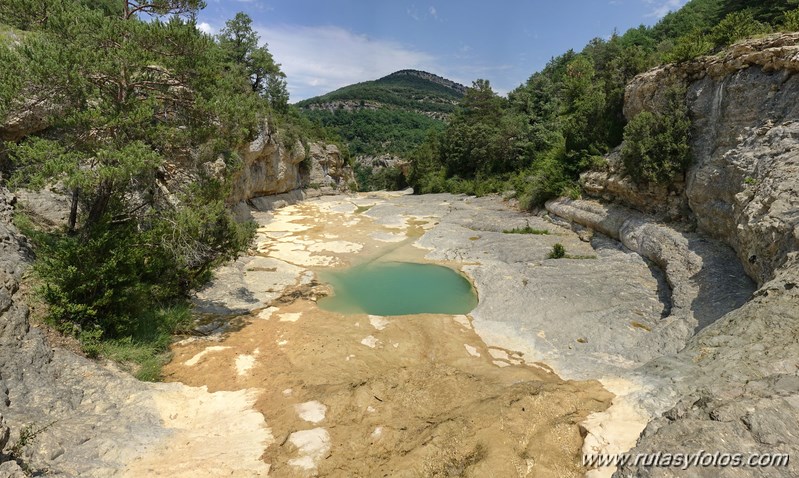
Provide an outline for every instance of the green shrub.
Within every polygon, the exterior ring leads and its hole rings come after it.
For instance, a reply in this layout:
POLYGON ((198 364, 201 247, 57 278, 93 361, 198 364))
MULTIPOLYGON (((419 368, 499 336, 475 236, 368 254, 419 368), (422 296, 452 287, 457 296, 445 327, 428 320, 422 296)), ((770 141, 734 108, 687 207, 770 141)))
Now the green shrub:
POLYGON ((740 40, 752 37, 761 34, 770 32, 771 28, 768 24, 762 23, 756 20, 751 10, 744 10, 731 13, 725 16, 711 31, 710 35, 716 46, 720 47, 730 45, 740 40))
POLYGON ((548 256, 548 258, 553 259, 560 259, 566 257, 566 252, 564 247, 561 243, 557 243, 553 245, 552 250, 548 256))
POLYGON ((686 170, 690 162, 689 134, 691 125, 684 99, 684 88, 672 87, 666 93, 666 101, 661 112, 653 113, 645 111, 640 113, 624 128, 624 142, 621 152, 626 172, 638 183, 667 183, 686 170))
POLYGON ((664 62, 676 63, 685 62, 710 53, 713 49, 714 45, 712 40, 699 30, 693 32, 678 38, 674 44, 663 56, 664 62))
POLYGON ((162 259, 150 256, 152 251, 136 245, 133 240, 135 232, 126 227, 102 229, 102 225, 89 236, 52 235, 39 237, 37 252, 38 259, 34 266, 43 283, 42 294, 49 306, 49 319, 62 330, 79 336, 97 327, 111 335, 123 334, 130 326, 143 305, 153 300, 163 300, 169 293, 164 286, 155 287, 147 283, 164 272, 162 259))
POLYGON ((475 195, 475 184, 474 180, 470 180, 461 178, 457 176, 455 176, 446 180, 446 192, 451 192, 449 193, 456 194, 475 195))
POLYGON ((784 31, 794 32, 799 31, 799 7, 798 9, 792 10, 785 13, 783 22, 781 28, 784 31))
POLYGON ((517 175, 513 181, 513 187, 518 193, 520 206, 524 209, 531 209, 542 206, 548 200, 559 196, 564 192, 575 186, 573 181, 565 170, 565 166, 559 158, 559 150, 554 150, 537 159, 531 167, 517 175))
POLYGON ((503 233, 508 234, 526 234, 541 235, 545 235, 549 234, 549 231, 545 229, 535 229, 528 225, 522 228, 516 228, 507 230, 503 230, 503 233))

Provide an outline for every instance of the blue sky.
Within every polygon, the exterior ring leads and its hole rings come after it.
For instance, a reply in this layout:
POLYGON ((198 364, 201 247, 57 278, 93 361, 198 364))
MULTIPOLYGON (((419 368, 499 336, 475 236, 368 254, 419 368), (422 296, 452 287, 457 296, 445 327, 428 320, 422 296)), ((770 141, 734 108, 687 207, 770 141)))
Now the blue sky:
POLYGON ((497 92, 504 94, 521 84, 533 73, 541 69, 549 59, 571 48, 579 50, 593 37, 607 37, 616 29, 621 32, 641 24, 651 25, 666 13, 683 5, 686 0, 382 0, 207 0, 208 6, 199 16, 201 29, 216 34, 236 12, 242 11, 252 16, 254 26, 286 73, 292 102, 325 93, 346 85, 379 78, 397 70, 409 68, 429 71, 470 86, 472 81, 479 78, 489 79, 497 92))

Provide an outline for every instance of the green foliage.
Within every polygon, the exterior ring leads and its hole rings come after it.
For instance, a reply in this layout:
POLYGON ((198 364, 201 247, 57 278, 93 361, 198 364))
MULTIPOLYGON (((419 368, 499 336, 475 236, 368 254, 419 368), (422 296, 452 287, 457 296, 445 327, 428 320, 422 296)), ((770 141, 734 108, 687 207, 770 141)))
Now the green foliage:
POLYGON ((380 168, 376 171, 369 167, 363 167, 360 163, 356 163, 353 167, 358 186, 361 191, 376 191, 381 190, 394 191, 406 188, 408 185, 407 181, 401 169, 394 167, 390 167, 380 168))
POLYGON ((664 61, 677 63, 692 60, 701 56, 709 54, 712 50, 714 45, 712 41, 703 33, 699 30, 695 30, 689 34, 679 37, 675 43, 663 56, 664 61))
POLYGON ((303 114, 312 122, 317 124, 319 128, 327 130, 346 144, 350 153, 355 156, 376 156, 387 153, 402 156, 407 155, 423 142, 429 132, 433 130, 443 130, 444 126, 442 122, 419 113, 396 108, 382 108, 378 109, 361 109, 352 111, 306 110, 303 114))
POLYGON ((136 363, 138 376, 154 380, 166 356, 171 333, 184 325, 189 315, 184 304, 186 294, 208 279, 212 267, 239 254, 250 241, 254 227, 236 223, 224 203, 229 191, 227 180, 241 163, 234 150, 253 136, 263 116, 269 114, 271 98, 254 86, 251 71, 231 67, 230 51, 197 30, 192 16, 203 2, 187 0, 138 2, 87 2, 80 0, 12 0, 0 6, 0 20, 32 30, 21 36, 21 44, 10 49, 0 45, 0 59, 8 60, 8 68, 0 73, 0 113, 5 111, 19 86, 7 71, 25 71, 26 89, 64 107, 46 132, 5 146, 14 168, 12 184, 36 188, 58 181, 72 192, 78 214, 66 231, 37 231, 22 219, 18 221, 32 241, 38 259, 33 267, 41 283, 41 294, 49 306, 49 321, 63 331, 78 336, 88 356, 102 355, 136 363), (202 164, 220 159, 226 163, 220 176, 209 177, 202 164), (176 180, 169 171, 179 168, 188 179, 176 180), (164 21, 158 14, 176 14, 164 21), (139 20, 139 15, 149 15, 148 21, 139 20))
POLYGON ((193 320, 188 303, 180 303, 167 307, 148 310, 137 322, 136 327, 129 336, 118 339, 97 340, 95 347, 98 355, 115 361, 134 374, 138 379, 146 381, 159 381, 161 368, 171 359, 169 347, 175 334, 186 333, 191 327, 193 320))
POLYGON ((441 139, 440 150, 440 161, 446 169, 446 175, 470 179, 480 176, 491 176, 510 172, 522 165, 520 161, 521 155, 514 138, 525 134, 529 126, 521 116, 505 115, 505 100, 497 95, 486 80, 477 80, 464 96, 459 109, 451 118, 449 125, 441 139))
POLYGON ((557 243, 553 245, 552 250, 548 256, 549 259, 560 259, 566 257, 566 252, 564 247, 561 243, 557 243))
POLYGON ((784 16, 784 19, 781 25, 781 30, 785 31, 794 32, 799 31, 799 8, 786 12, 784 16))
POLYGON ((684 171, 688 164, 688 132, 691 124, 683 104, 672 99, 656 114, 644 114, 627 124, 623 114, 624 88, 633 77, 663 61, 680 62, 708 54, 732 42, 768 31, 776 21, 788 21, 794 0, 751 3, 737 0, 692 0, 679 11, 668 14, 652 29, 642 26, 606 39, 594 39, 580 52, 570 51, 551 60, 545 68, 509 94, 507 100, 492 97, 489 84, 475 83, 436 145, 421 148, 412 157, 409 181, 416 192, 463 191, 470 185, 493 178, 503 182, 502 188, 514 190, 522 207, 533 208, 556 196, 580 197, 580 190, 576 181, 580 173, 594 166, 602 155, 628 139, 624 151, 628 172, 640 182, 665 182, 684 171))
POLYGON ((689 144, 690 122, 685 101, 685 90, 681 88, 671 88, 666 94, 666 103, 661 111, 654 113, 645 111, 638 114, 626 127, 624 135, 625 141, 621 153, 627 173, 637 182, 648 183, 666 183, 671 181, 677 176, 684 173, 690 163, 690 148, 689 144))
POLYGON ((239 11, 234 18, 226 22, 225 26, 218 36, 218 41, 228 60, 238 68, 242 69, 245 75, 250 79, 252 90, 266 98, 273 109, 280 112, 286 112, 288 108, 288 95, 284 73, 280 69, 280 65, 275 62, 266 45, 259 46, 259 37, 252 27, 252 19, 247 15, 239 11))
POLYGON ((725 3, 729 3, 729 0, 691 0, 684 7, 677 11, 668 13, 651 30, 651 34, 657 42, 665 41, 669 39, 675 39, 689 34, 697 30, 704 31, 708 30, 718 23, 725 13, 725 3))
MULTIPOLYGON (((344 143, 353 157, 391 155, 406 159, 422 144, 429 133, 444 130, 444 118, 455 110, 457 101, 463 96, 459 86, 423 72, 403 70, 378 80, 351 85, 322 96, 299 102, 304 114, 315 126, 314 130, 323 131, 344 143)), ((363 168, 355 165, 360 190, 394 189, 405 187, 408 180, 397 170, 388 170, 363 168)))
POLYGON ((723 46, 730 45, 740 40, 752 37, 761 34, 768 33, 772 30, 769 25, 756 20, 752 10, 744 10, 730 13, 723 18, 711 31, 710 35, 717 46, 723 46))
POLYGON ((549 231, 545 229, 535 229, 528 225, 522 228, 516 228, 508 230, 503 230, 503 233, 510 234, 524 234, 541 235, 545 235, 549 234, 549 231))
POLYGON ((314 105, 323 105, 334 102, 353 102, 363 106, 369 103, 378 103, 383 106, 391 106, 413 111, 426 112, 450 113, 454 111, 457 103, 464 94, 459 90, 424 78, 412 71, 400 71, 378 80, 365 82, 348 86, 322 96, 301 101, 296 105, 304 109, 309 109, 314 105))
POLYGON ((0 118, 3 118, 8 113, 8 109, 13 100, 17 98, 23 85, 22 79, 24 77, 21 71, 21 65, 16 50, 0 42, 0 64, 4 66, 0 70, 0 118))

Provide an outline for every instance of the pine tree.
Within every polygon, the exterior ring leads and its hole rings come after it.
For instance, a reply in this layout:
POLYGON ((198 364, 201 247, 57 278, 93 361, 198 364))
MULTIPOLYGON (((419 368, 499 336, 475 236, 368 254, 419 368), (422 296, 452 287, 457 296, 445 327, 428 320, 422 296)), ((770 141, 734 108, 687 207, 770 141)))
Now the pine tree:
POLYGON ((226 53, 229 60, 235 67, 243 69, 244 73, 250 78, 252 90, 267 98, 271 107, 280 112, 286 112, 288 105, 288 94, 285 79, 285 75, 280 69, 280 65, 275 62, 266 45, 259 46, 260 37, 252 28, 252 19, 244 13, 238 12, 234 18, 228 21, 218 36, 219 44, 226 53))
POLYGON ((201 164, 225 158, 228 174, 237 166, 235 150, 255 133, 259 113, 265 111, 265 101, 253 93, 248 77, 225 69, 226 55, 211 37, 199 33, 193 18, 202 1, 106 2, 17 0, 4 5, 0 22, 12 21, 31 30, 20 46, 14 49, 17 70, 23 72, 30 92, 63 107, 44 133, 7 145, 15 170, 13 182, 35 187, 58 182, 72 192, 73 204, 68 236, 50 242, 58 247, 44 247, 43 267, 48 273, 48 297, 59 322, 114 321, 147 301, 141 294, 156 300, 169 300, 193 288, 216 261, 235 255, 246 243, 248 231, 235 223, 225 207, 225 177, 208 176, 201 164), (143 22, 139 15, 153 16, 143 22), (173 15, 163 21, 161 14, 173 15), (59 265, 48 269, 46 263, 59 265))

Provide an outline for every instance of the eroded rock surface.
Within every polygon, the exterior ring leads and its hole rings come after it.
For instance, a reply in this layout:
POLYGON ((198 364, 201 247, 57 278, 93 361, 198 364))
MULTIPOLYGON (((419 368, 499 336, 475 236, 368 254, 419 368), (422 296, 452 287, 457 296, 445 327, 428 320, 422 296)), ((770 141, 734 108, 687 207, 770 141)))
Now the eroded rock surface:
MULTIPOLYGON (((784 453, 799 454, 799 442, 793 429, 799 415, 799 366, 796 346, 799 335, 799 297, 796 290, 799 279, 799 110, 795 99, 799 93, 799 33, 774 35, 737 44, 718 55, 656 69, 638 76, 626 87, 625 114, 630 119, 642 110, 658 111, 666 85, 680 82, 687 90, 686 100, 693 122, 691 145, 693 160, 684 180, 665 188, 634 185, 622 172, 618 159, 610 156, 606 170, 587 173, 581 180, 587 192, 604 200, 621 203, 653 216, 587 201, 556 200, 547 205, 551 212, 620 239, 628 247, 656 261, 665 253, 673 258, 661 263, 672 286, 675 304, 691 296, 711 314, 707 323, 697 316, 701 328, 678 353, 654 359, 637 371, 660 384, 674 399, 673 406, 650 422, 632 453, 660 452, 784 453), (738 280, 734 268, 742 268, 758 287, 751 300, 738 307, 741 296, 728 294, 738 280), (714 251, 711 258, 697 251, 692 244, 714 251), (723 242, 734 251, 721 254, 723 242), (697 276, 689 275, 699 265, 697 276), (662 220, 679 221, 667 225, 662 220), (696 263, 694 253, 703 259, 696 263)), ((615 476, 797 476, 796 464, 786 467, 748 468, 657 468, 627 465, 615 476)))
POLYGON ((770 280, 789 252, 799 249, 799 199, 799 106, 795 101, 799 91, 799 33, 776 35, 737 44, 722 54, 677 65, 667 65, 638 76, 627 87, 625 93, 625 115, 629 120, 642 111, 657 111, 662 104, 665 85, 679 83, 687 88, 686 100, 692 120, 691 148, 693 163, 684 181, 678 180, 666 186, 635 184, 624 174, 617 154, 609 155, 606 169, 583 174, 581 182, 587 193, 607 201, 618 202, 663 219, 696 223, 702 232, 726 243, 734 249, 749 275, 760 284, 770 280))
POLYGON ((348 190, 354 181, 353 173, 336 146, 319 143, 310 143, 308 148, 298 139, 292 143, 269 123, 264 123, 257 138, 239 150, 244 163, 232 180, 232 191, 228 199, 229 203, 239 208, 246 207, 242 204, 248 202, 259 210, 272 209, 263 207, 252 201, 261 198, 269 203, 276 196, 287 194, 286 201, 292 203, 290 196, 299 194, 305 197, 299 188, 309 188, 317 194, 332 194, 348 190))
POLYGON ((313 143, 309 145, 309 150, 308 154, 310 163, 310 169, 306 180, 306 184, 313 189, 334 191, 347 191, 354 180, 353 174, 351 169, 342 156, 337 146, 331 144, 313 143))
POLYGON ((0 412, 8 428, 0 427, 0 441, 4 446, 6 463, 0 464, 0 476, 22 476, 21 465, 31 472, 63 477, 156 476, 163 474, 174 476, 216 476, 215 465, 247 477, 266 473, 266 465, 259 459, 262 449, 271 438, 260 414, 252 410, 252 391, 247 390, 226 394, 212 394, 203 389, 176 384, 152 384, 139 382, 127 374, 59 349, 52 348, 40 330, 29 325, 27 308, 19 299, 19 284, 31 259, 26 244, 11 222, 13 208, 9 203, 10 194, 3 188, 0 195, 0 412), (251 443, 249 450, 236 448, 209 455, 215 444, 229 439, 251 443), (158 470, 148 469, 147 464, 156 456, 160 461, 167 453, 171 458, 158 470), (24 443, 19 442, 23 430, 35 435, 24 443), (208 425, 213 425, 216 436, 208 435, 208 425))
MULTIPOLYGON (((167 368, 171 379, 219 390, 235 390, 253 383, 272 383, 257 402, 274 431, 277 445, 267 448, 265 456, 276 476, 399 473, 400 469, 423 475, 448 462, 466 476, 482 476, 490 470, 505 476, 569 476, 580 468, 571 468, 582 447, 591 452, 625 451, 631 447, 653 413, 667 409, 676 399, 667 388, 657 394, 666 379, 638 374, 637 369, 655 357, 678 350, 698 322, 687 322, 684 335, 660 333, 673 321, 669 311, 692 307, 688 296, 674 308, 666 279, 655 264, 607 237, 578 234, 547 219, 512 210, 499 199, 441 195, 375 194, 346 197, 323 197, 267 213, 251 212, 261 225, 252 255, 222 270, 213 284, 198 294, 198 305, 235 316, 230 328, 211 342, 195 339, 175 348, 176 360, 167 368), (481 302, 469 316, 374 317, 363 314, 344 316, 316 308, 313 271, 373 260, 402 260, 434 262, 460 268, 473 280, 481 302), (566 386, 559 377, 598 381, 617 397, 592 410, 558 394, 564 392, 588 399, 606 400, 601 389, 566 386), (555 458, 546 446, 533 453, 529 436, 537 436, 539 444, 568 437, 570 454, 555 458), (523 413, 547 407, 540 420, 525 418, 530 435, 512 423, 521 416, 501 403, 522 403, 523 413), (299 411, 310 403, 324 406, 325 413, 307 422, 299 411), (552 420, 572 407, 580 418, 565 421, 562 435, 552 420), (555 243, 563 243, 571 259, 547 259, 555 243), (548 232, 539 236, 504 232, 528 226, 548 232), (578 422, 583 430, 580 440, 573 433, 578 422), (275 297, 280 289, 290 300, 275 297), (506 423, 502 432, 494 423, 506 423)), ((737 294, 748 297, 752 285, 740 269, 730 271, 744 278, 737 294)), ((735 256, 725 245, 723 258, 735 256)))

